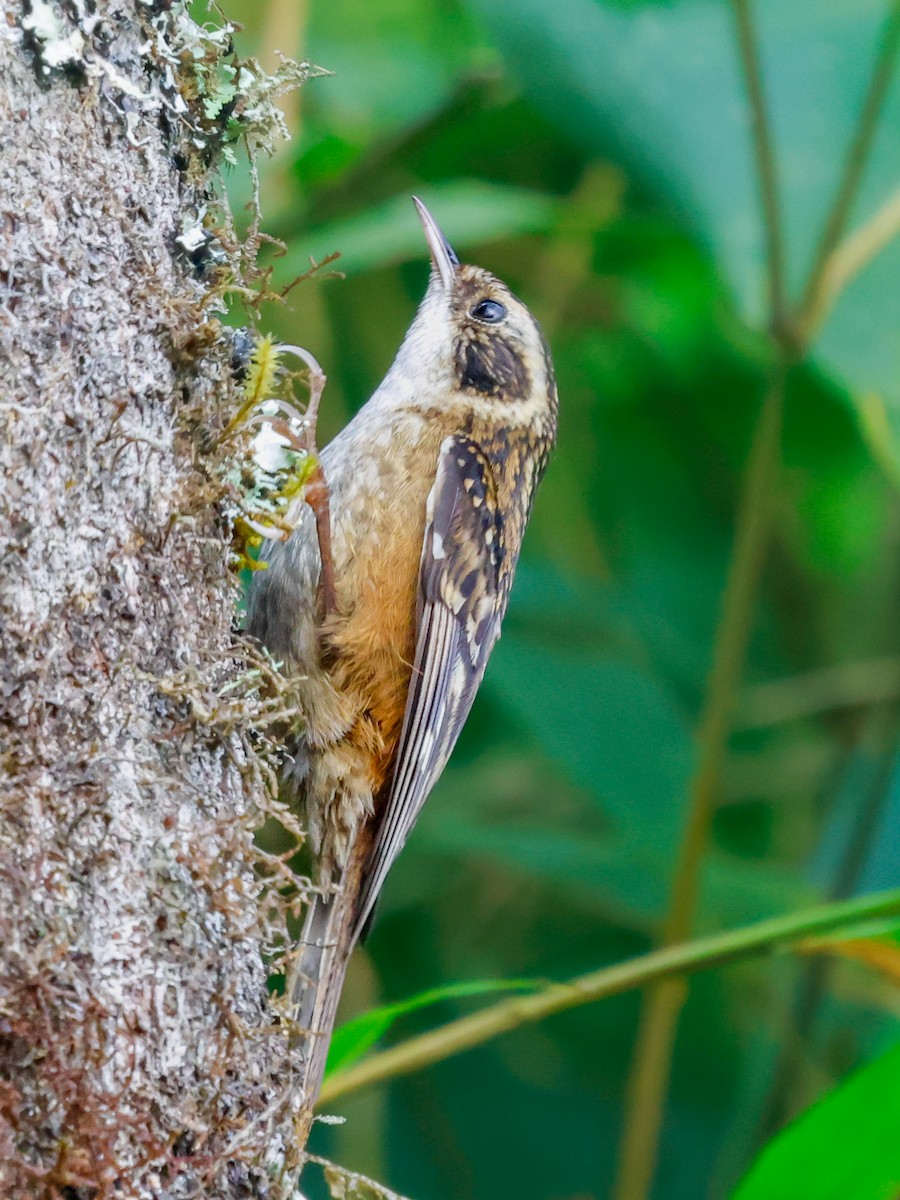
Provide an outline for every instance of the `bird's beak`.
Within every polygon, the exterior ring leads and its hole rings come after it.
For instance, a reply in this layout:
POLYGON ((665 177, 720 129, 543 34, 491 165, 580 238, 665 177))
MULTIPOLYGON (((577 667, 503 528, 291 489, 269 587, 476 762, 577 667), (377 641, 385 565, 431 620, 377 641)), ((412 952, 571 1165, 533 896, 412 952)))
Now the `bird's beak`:
POLYGON ((450 289, 454 281, 460 264, 457 256, 451 247, 434 218, 421 200, 414 195, 413 199, 424 230, 434 268, 438 273, 446 290, 450 289))

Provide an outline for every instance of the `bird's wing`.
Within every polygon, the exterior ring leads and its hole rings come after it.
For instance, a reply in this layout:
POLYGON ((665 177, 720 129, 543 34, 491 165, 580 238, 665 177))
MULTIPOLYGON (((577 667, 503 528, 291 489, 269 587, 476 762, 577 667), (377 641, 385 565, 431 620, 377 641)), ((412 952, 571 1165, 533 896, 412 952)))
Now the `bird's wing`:
POLYGON ((420 565, 417 634, 415 657, 393 777, 361 895, 357 930, 364 928, 388 872, 449 757, 474 700, 492 648, 499 635, 507 591, 502 582, 503 531, 490 464, 479 446, 466 436, 448 436, 442 444, 434 486, 428 498, 425 534, 420 565))

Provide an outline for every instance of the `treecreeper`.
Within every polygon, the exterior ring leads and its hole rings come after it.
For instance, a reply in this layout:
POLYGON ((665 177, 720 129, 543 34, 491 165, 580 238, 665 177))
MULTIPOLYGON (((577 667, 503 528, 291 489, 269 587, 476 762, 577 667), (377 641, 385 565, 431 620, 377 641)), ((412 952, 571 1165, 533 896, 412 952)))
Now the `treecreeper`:
POLYGON ((319 891, 310 902, 290 986, 299 1025, 313 1034, 304 1084, 307 1096, 318 1091, 347 958, 370 918, 379 890, 455 746, 501 629, 527 520, 556 436, 558 399, 550 353, 536 321, 525 305, 488 271, 460 263, 426 206, 415 200, 433 262, 426 294, 390 369, 373 396, 320 455, 329 490, 334 600, 326 604, 315 519, 301 498, 288 516, 295 528, 286 542, 267 542, 260 553, 268 568, 255 573, 249 601, 248 632, 298 677, 297 706, 304 719, 287 748, 285 783, 305 812, 319 891))

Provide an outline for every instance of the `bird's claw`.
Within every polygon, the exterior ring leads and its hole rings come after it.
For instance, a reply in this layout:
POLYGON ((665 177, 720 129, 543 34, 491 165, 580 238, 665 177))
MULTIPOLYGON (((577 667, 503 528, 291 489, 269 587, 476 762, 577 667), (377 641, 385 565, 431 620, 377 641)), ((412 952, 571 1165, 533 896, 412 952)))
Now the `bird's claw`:
MULTIPOLYGON (((321 580, 326 617, 337 610, 335 578, 331 539, 330 493, 321 462, 317 445, 317 425, 320 402, 327 381, 327 377, 315 357, 301 346, 283 345, 278 348, 283 353, 290 353, 299 358, 308 367, 310 396, 304 417, 304 428, 302 447, 315 461, 316 465, 304 488, 304 498, 314 512, 321 565, 321 580)), ((282 431, 272 422, 277 432, 282 431)))

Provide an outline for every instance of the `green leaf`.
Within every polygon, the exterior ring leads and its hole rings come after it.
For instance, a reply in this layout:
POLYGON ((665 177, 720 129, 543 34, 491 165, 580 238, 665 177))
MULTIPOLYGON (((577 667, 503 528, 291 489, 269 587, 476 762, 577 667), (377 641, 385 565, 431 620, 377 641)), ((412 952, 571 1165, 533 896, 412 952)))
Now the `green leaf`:
POLYGON ((764 1149, 733 1195, 732 1200, 796 1200, 801 1194, 804 1200, 896 1200, 900 1187, 900 1044, 851 1076, 782 1131, 764 1149))
MULTIPOLYGON (((409 194, 402 194, 369 209, 363 214, 332 222, 311 230, 298 240, 296 248, 279 262, 279 278, 296 276, 308 269, 310 256, 318 261, 337 251, 341 255, 337 268, 348 275, 416 258, 423 259, 426 253, 421 227, 409 194)), ((524 189, 465 181, 428 186, 424 196, 454 248, 459 252, 465 247, 497 239, 546 230, 551 225, 558 211, 558 203, 554 198, 524 189)))
POLYGON ((446 1000, 506 991, 535 991, 546 985, 543 981, 523 979, 481 980, 458 982, 426 990, 404 1001, 372 1009, 346 1022, 335 1030, 331 1041, 327 1063, 326 1076, 357 1061, 389 1030, 396 1020, 410 1013, 446 1000))

